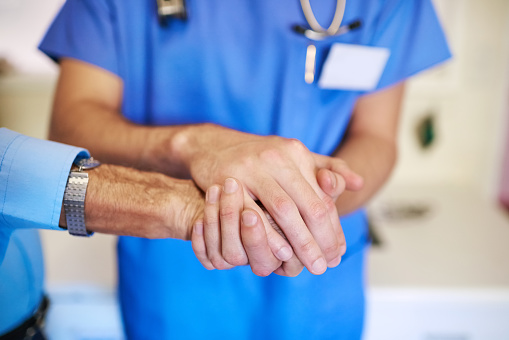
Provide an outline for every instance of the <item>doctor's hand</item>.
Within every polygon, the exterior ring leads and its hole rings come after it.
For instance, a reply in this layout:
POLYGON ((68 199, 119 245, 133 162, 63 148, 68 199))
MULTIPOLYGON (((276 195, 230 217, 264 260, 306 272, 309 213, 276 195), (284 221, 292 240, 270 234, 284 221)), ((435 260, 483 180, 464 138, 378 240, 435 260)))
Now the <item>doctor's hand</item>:
MULTIPOLYGON (((255 210, 264 222, 270 247, 277 258, 285 263, 293 256, 293 252, 309 271, 315 274, 321 274, 329 267, 337 266, 346 248, 345 242, 334 201, 329 194, 324 193, 317 180, 317 173, 320 168, 330 169, 329 174, 334 174, 334 180, 329 181, 337 192, 341 192, 348 185, 343 178, 356 177, 341 160, 312 153, 300 141, 273 136, 259 136, 240 132, 210 124, 202 124, 182 129, 173 139, 171 150, 188 170, 199 187, 205 190, 215 183, 222 183, 226 177, 236 177, 244 185, 244 209, 255 210), (259 200, 281 228, 288 239, 289 243, 277 233, 269 231, 268 224, 255 200, 259 200)), ((247 263, 247 256, 230 258, 230 254, 241 254, 243 250, 238 230, 233 229, 227 234, 232 240, 223 249, 226 261, 232 265, 241 265, 247 263)))
MULTIPOLYGON (((249 209, 243 210, 243 185, 233 178, 227 178, 223 186, 215 185, 208 189, 206 195, 206 203, 204 211, 204 218, 197 221, 194 227, 192 237, 192 246, 195 254, 205 268, 210 269, 228 269, 235 267, 228 262, 233 258, 247 258, 252 270, 257 276, 267 276, 273 272, 285 276, 296 276, 302 271, 303 267, 301 263, 294 255, 290 260, 283 263, 273 255, 267 240, 267 232, 273 232, 275 228, 284 238, 285 236, 279 227, 264 208, 264 215, 259 215, 256 211, 249 209), (231 230, 240 230, 240 236, 244 249, 236 254, 228 253, 229 261, 223 255, 223 249, 228 249, 228 243, 232 241, 232 237, 227 234, 231 230), (262 216, 266 217, 272 228, 266 230, 263 221, 262 216)), ((330 198, 335 200, 340 193, 334 190, 334 185, 331 181, 334 175, 327 169, 319 169, 317 176, 318 181, 324 184, 329 192, 334 196, 330 198)))

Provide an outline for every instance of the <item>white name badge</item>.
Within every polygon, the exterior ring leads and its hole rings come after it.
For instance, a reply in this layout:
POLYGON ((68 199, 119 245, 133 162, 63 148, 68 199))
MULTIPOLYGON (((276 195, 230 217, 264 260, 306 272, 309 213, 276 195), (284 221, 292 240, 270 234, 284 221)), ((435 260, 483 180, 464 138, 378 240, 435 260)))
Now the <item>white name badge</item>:
POLYGON ((324 64, 318 83, 319 88, 361 91, 365 91, 374 90, 377 86, 384 70, 388 59, 390 55, 390 50, 386 48, 336 43, 331 46, 331 48, 328 56, 324 64))

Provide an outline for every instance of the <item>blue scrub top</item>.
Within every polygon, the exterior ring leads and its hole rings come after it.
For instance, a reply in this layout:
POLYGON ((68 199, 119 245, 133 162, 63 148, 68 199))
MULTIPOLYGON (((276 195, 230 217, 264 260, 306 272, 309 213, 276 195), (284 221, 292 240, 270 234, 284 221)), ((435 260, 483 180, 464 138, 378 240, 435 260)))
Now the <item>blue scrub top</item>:
MULTIPOLYGON (((121 113, 132 122, 149 125, 172 125, 211 122, 242 131, 264 135, 271 134, 300 139, 312 152, 331 154, 343 138, 356 100, 365 93, 359 91, 325 90, 304 81, 304 66, 308 39, 292 31, 292 25, 306 23, 298 0, 187 0, 189 21, 172 20, 167 27, 160 27, 156 13, 156 1, 120 0, 68 0, 55 19, 40 46, 41 50, 56 61, 63 57, 74 58, 102 68, 120 77, 125 85, 121 113)), ((150 240, 122 237, 119 243, 120 296, 127 335, 132 339, 265 338, 291 339, 308 338, 356 339, 360 337, 364 310, 363 265, 367 230, 365 214, 361 211, 341 219, 348 245, 347 256, 339 267, 321 276, 314 276, 305 271, 295 279, 272 275, 266 278, 257 277, 246 267, 225 271, 206 271, 196 260, 188 242, 169 240, 150 240)), ((395 84, 450 57, 450 52, 430 0, 357 0, 347 2, 344 23, 362 20, 362 27, 347 34, 316 42, 318 74, 333 42, 390 48, 391 54, 376 90, 395 84)), ((312 1, 313 11, 324 27, 332 19, 336 0, 312 1)))
POLYGON ((65 187, 71 166, 76 157, 89 157, 88 152, 83 149, 28 137, 4 128, 0 128, 0 335, 4 334, 20 325, 34 313, 41 302, 43 291, 43 261, 39 237, 36 229, 46 229, 63 230, 58 226, 65 187))

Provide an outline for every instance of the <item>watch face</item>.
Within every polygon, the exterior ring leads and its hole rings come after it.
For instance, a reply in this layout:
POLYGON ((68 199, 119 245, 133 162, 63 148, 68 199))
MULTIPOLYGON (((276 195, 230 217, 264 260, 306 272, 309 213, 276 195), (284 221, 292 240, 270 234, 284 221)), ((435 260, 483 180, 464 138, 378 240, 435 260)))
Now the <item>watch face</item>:
POLYGON ((88 158, 82 159, 76 162, 75 165, 79 167, 80 171, 82 170, 86 170, 94 168, 100 165, 101 163, 93 158, 94 157, 92 157, 88 158))

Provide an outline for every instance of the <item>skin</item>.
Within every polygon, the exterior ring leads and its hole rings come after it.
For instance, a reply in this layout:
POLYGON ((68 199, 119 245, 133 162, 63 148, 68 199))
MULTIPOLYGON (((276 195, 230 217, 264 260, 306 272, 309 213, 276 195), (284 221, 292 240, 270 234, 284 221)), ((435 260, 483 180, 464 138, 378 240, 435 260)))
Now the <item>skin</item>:
MULTIPOLYGON (((86 63, 71 59, 60 60, 61 71, 56 93, 49 138, 65 143, 86 147, 96 158, 108 163, 131 166, 143 170, 153 171, 180 178, 192 178, 200 189, 204 190, 231 177, 238 179, 243 187, 243 210, 255 211, 263 223, 271 253, 282 264, 277 274, 292 276, 301 270, 303 265, 314 274, 321 274, 330 266, 335 266, 345 249, 345 240, 338 218, 338 211, 331 198, 331 191, 334 195, 346 186, 358 189, 362 184, 362 179, 348 168, 345 162, 335 158, 313 154, 299 141, 273 136, 258 136, 240 132, 211 124, 153 127, 137 125, 126 120, 120 113, 123 91, 122 80, 109 72, 86 63), (327 187, 328 194, 322 190, 316 178, 321 168, 334 172, 336 186, 327 187), (255 199, 259 199, 284 232, 288 242, 271 228, 255 199)), ((238 224, 220 231, 225 234, 221 247, 221 255, 231 265, 247 265, 249 258, 242 245, 238 224)))
MULTIPOLYGON (((202 216, 204 207, 203 192, 190 180, 175 179, 159 173, 140 171, 135 169, 112 165, 104 164, 98 167, 87 171, 89 179, 85 201, 85 220, 88 231, 119 235, 134 236, 154 239, 159 238, 173 238, 185 240, 191 240, 193 222, 202 216)), ((66 227, 65 213, 63 208, 60 219, 60 226, 66 227)))
MULTIPOLYGON (((396 162, 397 148, 397 128, 405 84, 401 83, 394 86, 360 98, 355 107, 348 133, 343 143, 334 156, 349 164, 352 170, 361 175, 365 180, 362 184, 357 176, 344 175, 348 190, 344 192, 338 186, 338 178, 335 174, 336 169, 329 167, 324 162, 322 168, 317 171, 317 181, 326 194, 324 202, 327 206, 335 205, 339 214, 344 215, 354 211, 363 206, 380 188, 387 179, 396 162)), ((272 255, 265 245, 260 217, 255 211, 249 213, 253 222, 251 228, 247 228, 243 218, 248 212, 242 213, 242 219, 239 215, 242 208, 242 186, 236 191, 226 190, 226 181, 213 208, 205 208, 205 233, 199 220, 200 227, 195 227, 193 234, 193 248, 197 257, 206 268, 213 268, 224 269, 229 268, 227 260, 222 262, 218 259, 221 248, 221 244, 228 235, 227 231, 222 232, 224 228, 230 225, 237 226, 240 219, 240 229, 242 235, 247 234, 258 240, 259 247, 255 251, 248 252, 249 263, 254 273, 261 276, 270 274, 270 270, 275 263, 272 255), (232 212, 228 214, 227 219, 223 216, 225 211, 232 212)), ((331 266, 335 266, 339 264, 341 257, 339 257, 331 266)), ((297 272, 299 268, 293 268, 293 273, 297 272)))

